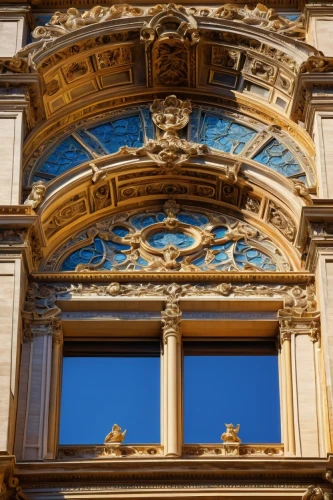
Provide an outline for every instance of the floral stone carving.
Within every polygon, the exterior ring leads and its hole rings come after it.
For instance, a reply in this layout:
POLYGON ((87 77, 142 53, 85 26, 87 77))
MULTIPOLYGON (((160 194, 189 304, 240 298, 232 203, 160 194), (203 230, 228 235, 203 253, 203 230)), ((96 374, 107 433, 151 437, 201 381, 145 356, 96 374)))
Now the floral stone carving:
POLYGON ((183 101, 172 95, 163 100, 159 99, 154 101, 151 107, 152 117, 153 121, 158 128, 165 133, 155 140, 150 140, 141 148, 137 150, 134 154, 140 155, 147 155, 156 162, 159 167, 166 172, 175 171, 191 157, 206 154, 210 151, 206 145, 189 142, 184 139, 179 138, 177 131, 182 129, 187 125, 192 108, 189 100, 183 101))

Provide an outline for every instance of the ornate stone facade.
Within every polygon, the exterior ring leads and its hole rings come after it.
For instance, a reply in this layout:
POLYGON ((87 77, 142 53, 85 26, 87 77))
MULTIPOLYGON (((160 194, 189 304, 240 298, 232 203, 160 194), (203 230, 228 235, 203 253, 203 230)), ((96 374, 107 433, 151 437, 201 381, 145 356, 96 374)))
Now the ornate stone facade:
MULTIPOLYGON (((331 140, 333 127, 332 60, 333 7, 328 4, 306 3, 295 0, 274 0, 264 5, 256 3, 164 4, 117 4, 48 0, 10 1, 0 4, 0 276, 1 324, 0 373, 0 498, 6 500, 76 499, 93 495, 95 499, 164 496, 189 499, 193 497, 326 500, 333 498, 332 479, 333 408, 332 371, 333 194, 331 140), (125 431, 111 421, 104 444, 58 446, 63 356, 69 346, 87 341, 113 343, 116 339, 135 345, 148 339, 159 342, 161 369, 161 443, 126 445, 125 431), (269 344, 278 358, 282 443, 242 443, 243 424, 221 422, 222 443, 183 444, 183 348, 196 340, 205 345, 245 345, 253 353, 256 345, 269 344)), ((232 381, 218 380, 218 391, 232 381)))

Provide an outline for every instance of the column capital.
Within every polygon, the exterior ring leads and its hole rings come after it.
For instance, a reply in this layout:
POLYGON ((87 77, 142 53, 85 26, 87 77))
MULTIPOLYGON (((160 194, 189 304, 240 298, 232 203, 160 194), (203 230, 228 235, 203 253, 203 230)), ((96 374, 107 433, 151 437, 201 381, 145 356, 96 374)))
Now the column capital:
POLYGON ((181 319, 182 313, 179 307, 178 300, 174 297, 169 297, 166 301, 166 305, 165 309, 161 312, 162 320, 163 343, 166 344, 169 336, 175 336, 178 342, 180 342, 181 336, 181 319))
POLYGON ((62 324, 60 319, 56 318, 49 318, 42 320, 25 320, 24 324, 23 333, 23 340, 26 342, 32 342, 36 338, 44 336, 51 336, 53 343, 58 345, 62 345, 63 341, 62 324))
POLYGON ((319 55, 317 56, 310 56, 302 65, 298 76, 294 93, 295 97, 291 113, 294 120, 302 123, 311 137, 313 137, 313 129, 315 113, 319 111, 333 111, 333 105, 332 84, 331 73, 333 69, 333 57, 326 57, 319 55))
POLYGON ((319 341, 320 337, 320 320, 319 313, 312 315, 311 314, 307 317, 296 317, 289 315, 290 311, 281 309, 278 313, 279 321, 279 337, 281 345, 287 340, 290 341, 292 334, 297 335, 308 335, 310 340, 314 343, 319 341))

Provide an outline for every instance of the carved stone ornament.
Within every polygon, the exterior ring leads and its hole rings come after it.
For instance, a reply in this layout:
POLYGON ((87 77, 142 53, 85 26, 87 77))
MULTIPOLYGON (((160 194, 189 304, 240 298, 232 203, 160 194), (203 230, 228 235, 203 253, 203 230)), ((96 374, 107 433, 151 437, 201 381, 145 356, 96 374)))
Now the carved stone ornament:
POLYGON ((271 202, 269 209, 268 220, 271 224, 277 228, 289 241, 293 241, 295 237, 296 233, 296 225, 286 213, 283 209, 276 204, 271 202))
POLYGON ((148 9, 147 13, 154 16, 153 17, 150 22, 145 24, 141 31, 141 40, 147 45, 149 45, 157 39, 161 40, 178 39, 186 47, 197 44, 199 41, 199 34, 196 21, 190 13, 183 7, 170 3, 168 4, 160 4, 155 7, 148 9))
POLYGON ((313 486, 309 486, 307 490, 302 497, 302 500, 329 500, 331 496, 327 493, 323 491, 320 487, 311 485, 313 486))
POLYGON ((141 445, 133 446, 117 444, 113 443, 113 445, 108 444, 100 446, 59 446, 59 449, 57 459, 64 460, 90 459, 121 458, 138 458, 138 459, 146 457, 163 457, 163 446, 145 445, 141 445))
POLYGON ((28 197, 24 202, 24 205, 30 206, 34 209, 38 207, 43 200, 46 190, 46 186, 44 182, 45 181, 37 181, 32 184, 32 188, 30 193, 28 197))
POLYGON ((118 424, 114 424, 111 431, 109 432, 105 438, 104 443, 107 444, 118 444, 118 445, 124 441, 126 434, 126 430, 122 432, 121 433, 121 428, 118 424))
POLYGON ((226 430, 221 436, 222 441, 226 456, 239 456, 239 450, 241 441, 237 434, 238 434, 240 427, 239 423, 236 427, 232 424, 225 424, 226 430))
POLYGON ((57 299, 65 292, 66 294, 66 288, 54 287, 50 285, 40 285, 36 283, 31 283, 28 287, 23 312, 22 311, 23 318, 28 320, 53 319, 61 314, 61 310, 56 304, 57 299))
POLYGON ((181 323, 181 319, 182 313, 178 304, 178 300, 174 296, 170 296, 167 300, 165 309, 161 312, 162 322, 163 340, 166 344, 169 336, 176 336, 178 342, 180 341, 181 329, 180 331, 181 323))
POLYGON ((164 132, 161 136, 154 140, 147 141, 144 146, 133 153, 140 156, 144 155, 148 155, 165 173, 177 171, 190 157, 197 156, 209 153, 209 149, 206 145, 189 142, 184 139, 179 138, 177 131, 182 129, 187 125, 192 108, 189 100, 183 101, 172 95, 163 100, 159 99, 155 100, 150 108, 153 121, 158 128, 164 132))
POLYGON ((333 71, 333 57, 315 56, 310 56, 300 67, 300 73, 325 73, 333 71))
POLYGON ((92 24, 96 24, 124 17, 134 17, 142 15, 144 13, 143 9, 125 4, 117 4, 110 7, 105 7, 96 5, 88 11, 83 12, 74 7, 69 8, 66 12, 55 12, 50 21, 46 25, 45 27, 37 27, 33 33, 33 38, 40 38, 48 36, 58 37, 92 24))
POLYGON ((225 424, 226 428, 226 430, 221 436, 222 441, 225 443, 240 443, 241 441, 239 437, 238 438, 238 433, 240 429, 240 425, 239 423, 236 427, 232 424, 225 424))
POLYGON ((23 338, 24 342, 32 342, 36 338, 47 336, 52 337, 52 340, 55 344, 62 345, 63 341, 63 337, 61 321, 58 319, 52 318, 48 320, 36 320, 32 321, 28 320, 24 320, 23 334, 23 338))
POLYGON ((300 197, 304 198, 306 201, 311 202, 312 202, 312 200, 308 190, 306 186, 303 182, 298 179, 292 179, 292 181, 294 185, 293 190, 293 194, 300 197))
MULTIPOLYGON (((151 16, 156 16, 160 14, 164 14, 171 10, 175 10, 187 16, 200 16, 221 18, 256 26, 301 40, 303 40, 305 36, 304 20, 302 15, 297 19, 292 21, 283 16, 276 13, 273 8, 268 8, 262 4, 258 4, 254 7, 242 7, 236 4, 227 4, 215 9, 211 8, 202 8, 190 7, 186 9, 184 7, 173 4, 159 4, 146 10, 126 4, 120 4, 109 7, 95 6, 91 10, 83 12, 73 7, 69 8, 66 13, 60 12, 55 12, 50 21, 45 27, 37 27, 33 33, 34 38, 49 36, 57 37, 92 24, 96 24, 123 17, 134 17, 146 15, 151 16)), ((180 31, 186 33, 186 26, 182 26, 180 31)), ((191 39, 191 32, 188 37, 191 39)))
POLYGON ((305 29, 303 16, 300 16, 297 20, 292 21, 283 16, 276 13, 274 9, 266 7, 265 5, 259 3, 253 8, 248 6, 242 7, 236 4, 226 4, 221 7, 217 8, 212 17, 216 17, 243 23, 253 26, 256 26, 278 33, 293 37, 300 40, 304 40, 306 32, 305 29))
POLYGON ((288 303, 285 303, 286 308, 278 310, 278 315, 280 327, 280 340, 282 344, 286 340, 290 340, 292 334, 307 334, 312 342, 317 342, 320 338, 320 313, 317 309, 317 303, 315 299, 314 288, 313 284, 306 287, 306 295, 300 287, 295 286, 292 293, 296 300, 296 303, 292 306, 288 306, 288 303))
MULTIPOLYGON (((96 222, 90 227, 71 238, 70 243, 66 242, 46 264, 44 269, 56 269, 80 272, 98 271, 107 269, 111 271, 136 271, 153 272, 181 270, 185 272, 214 271, 290 271, 290 265, 286 258, 271 240, 251 225, 233 217, 203 209, 198 213, 191 208, 182 206, 181 213, 172 212, 169 207, 170 199, 162 209, 166 214, 153 210, 142 213, 136 210, 120 213, 96 222), (86 247, 90 247, 88 258, 76 253, 86 247), (143 226, 142 221, 148 216, 147 222, 143 226), (245 253, 252 247, 254 253, 245 253), (223 250, 223 259, 218 257, 223 250), (124 232, 118 233, 121 226, 124 232), (196 223, 192 223, 194 216, 196 223)), ((229 193, 233 196, 229 185, 225 185, 229 193)))
MULTIPOLYGON (((202 284, 179 284, 175 283, 167 284, 154 284, 148 283, 134 284, 122 284, 116 282, 112 282, 108 284, 91 284, 87 283, 74 285, 74 284, 59 286, 50 288, 59 289, 59 298, 66 298, 86 296, 95 297, 101 296, 148 297, 173 297, 177 299, 183 297, 202 297, 206 296, 243 297, 278 297, 283 299, 285 308, 289 312, 289 316, 296 315, 299 317, 317 314, 317 304, 314 294, 314 285, 310 284, 305 287, 298 286, 250 284, 240 285, 229 283, 225 283, 206 285, 202 284)), ((41 283, 40 287, 47 287, 41 283)))

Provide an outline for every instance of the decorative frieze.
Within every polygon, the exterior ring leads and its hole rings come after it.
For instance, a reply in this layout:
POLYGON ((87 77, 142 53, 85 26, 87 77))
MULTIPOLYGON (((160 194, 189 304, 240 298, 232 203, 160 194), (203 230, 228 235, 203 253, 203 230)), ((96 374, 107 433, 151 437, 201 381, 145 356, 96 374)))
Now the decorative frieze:
MULTIPOLYGON (((280 458, 284 455, 283 445, 247 445, 240 443, 239 448, 239 456, 243 458, 249 458, 259 456, 259 457, 280 458)), ((203 446, 187 445, 183 446, 182 458, 198 458, 202 457, 213 458, 221 458, 227 455, 223 444, 212 444, 203 446)))
POLYGON ((117 447, 113 447, 102 445, 98 446, 60 446, 58 450, 57 460, 84 460, 114 458, 159 458, 163 458, 163 447, 158 445, 143 445, 133 446, 121 445, 117 447))

